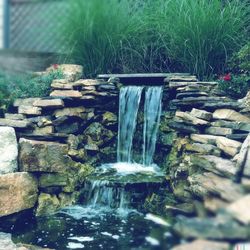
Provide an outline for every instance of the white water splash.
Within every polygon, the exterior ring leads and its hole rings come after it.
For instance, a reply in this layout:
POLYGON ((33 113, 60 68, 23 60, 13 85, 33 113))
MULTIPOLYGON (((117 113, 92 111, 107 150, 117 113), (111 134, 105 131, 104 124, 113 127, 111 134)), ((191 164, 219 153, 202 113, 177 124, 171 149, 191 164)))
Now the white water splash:
POLYGON ((152 221, 157 224, 164 226, 169 227, 170 225, 168 222, 161 218, 155 215, 148 213, 147 215, 146 213, 145 219, 152 221))

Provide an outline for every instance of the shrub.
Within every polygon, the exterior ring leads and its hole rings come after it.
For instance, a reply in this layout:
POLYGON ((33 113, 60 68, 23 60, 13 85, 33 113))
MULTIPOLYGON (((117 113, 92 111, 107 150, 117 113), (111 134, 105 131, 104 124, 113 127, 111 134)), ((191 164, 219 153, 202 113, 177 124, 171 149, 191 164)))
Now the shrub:
POLYGON ((6 75, 2 73, 0 76, 0 106, 4 105, 8 106, 14 100, 18 98, 41 97, 48 96, 50 92, 50 85, 54 79, 58 79, 63 77, 62 72, 58 70, 55 70, 43 75, 34 77, 35 76, 31 74, 15 75, 6 75))
POLYGON ((241 48, 239 52, 234 54, 230 61, 229 65, 230 69, 236 73, 244 73, 249 75, 250 73, 250 43, 249 41, 246 45, 241 48))
POLYGON ((70 6, 70 16, 67 27, 63 31, 68 42, 71 58, 77 63, 81 63, 84 67, 87 75, 92 76, 100 72, 104 73, 151 72, 176 71, 189 72, 197 75, 201 78, 223 71, 229 56, 234 52, 238 50, 240 46, 246 42, 249 19, 249 6, 245 0, 173 0, 147 0, 136 0, 132 1, 126 0, 77 0, 70 6))
POLYGON ((223 91, 229 96, 236 99, 245 97, 247 93, 250 88, 250 77, 246 75, 232 75, 228 74, 224 79, 219 80, 219 89, 223 91))

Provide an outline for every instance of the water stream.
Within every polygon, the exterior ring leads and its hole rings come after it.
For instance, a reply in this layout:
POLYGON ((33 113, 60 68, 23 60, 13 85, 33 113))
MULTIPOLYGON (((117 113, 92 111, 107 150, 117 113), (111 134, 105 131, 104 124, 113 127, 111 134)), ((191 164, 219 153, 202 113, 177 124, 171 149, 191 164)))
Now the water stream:
POLYGON ((143 141, 143 165, 148 166, 149 166, 153 163, 153 159, 158 131, 162 109, 162 92, 163 88, 161 87, 149 87, 146 91, 145 97, 144 112, 144 120, 143 141))
POLYGON ((125 87, 121 88, 120 92, 119 103, 119 120, 118 135, 118 139, 117 158, 118 162, 131 162, 131 154, 133 138, 135 130, 136 124, 136 120, 137 116, 142 93, 143 87, 134 86, 125 87))

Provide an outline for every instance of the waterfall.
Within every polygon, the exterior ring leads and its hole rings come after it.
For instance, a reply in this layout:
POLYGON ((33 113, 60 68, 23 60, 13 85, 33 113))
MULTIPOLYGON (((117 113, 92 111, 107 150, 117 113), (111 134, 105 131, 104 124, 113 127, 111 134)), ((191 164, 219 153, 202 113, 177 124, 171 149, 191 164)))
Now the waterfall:
POLYGON ((135 130, 136 124, 136 120, 142 93, 143 87, 134 86, 122 87, 120 91, 119 104, 119 120, 118 137, 118 141, 117 158, 118 162, 131 162, 131 154, 133 137, 135 130))
MULTIPOLYGON (((118 139, 117 158, 118 162, 124 162, 131 163, 132 159, 131 153, 132 149, 132 144, 136 125, 136 121, 142 93, 144 87, 131 86, 121 88, 120 92, 119 103, 119 120, 118 139)), ((162 95, 163 87, 148 87, 145 92, 144 117, 143 142, 143 151, 142 158, 144 166, 150 166, 153 162, 153 157, 155 150, 157 136, 162 108, 162 95)))
POLYGON ((108 181, 104 181, 96 180, 89 183, 90 187, 88 195, 88 203, 91 207, 96 208, 102 206, 104 206, 108 208, 116 208, 125 209, 127 208, 128 200, 129 200, 128 196, 125 192, 124 187, 117 187, 113 185, 108 181))
POLYGON ((145 95, 144 114, 144 119, 143 140, 143 165, 148 166, 152 164, 153 162, 153 157, 155 150, 157 136, 162 108, 162 92, 163 88, 161 87, 149 87, 146 91, 145 95))
MULTIPOLYGON (((142 159, 143 165, 132 162, 132 146, 136 125, 138 112, 142 94, 144 87, 130 86, 121 88, 119 100, 119 116, 118 137, 117 158, 118 162, 114 164, 103 164, 97 172, 101 176, 110 174, 114 177, 120 178, 118 177, 133 175, 137 173, 158 174, 160 173, 159 169, 153 162, 153 157, 155 150, 156 142, 162 107, 162 87, 145 87, 144 119, 143 132, 143 150, 142 159)), ((131 194, 127 191, 123 185, 117 185, 117 183, 111 180, 105 180, 91 180, 88 184, 87 190, 88 190, 87 202, 91 208, 115 208, 124 213, 124 211, 128 211, 131 204, 131 194)))

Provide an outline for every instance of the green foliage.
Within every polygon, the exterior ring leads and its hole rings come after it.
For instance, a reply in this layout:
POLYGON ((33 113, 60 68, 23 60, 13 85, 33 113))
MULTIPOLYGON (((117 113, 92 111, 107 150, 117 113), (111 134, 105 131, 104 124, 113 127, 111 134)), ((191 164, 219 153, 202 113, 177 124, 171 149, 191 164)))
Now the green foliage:
POLYGON ((233 72, 237 73, 241 73, 250 74, 250 43, 249 41, 246 45, 241 48, 239 52, 234 54, 230 61, 229 67, 230 67, 233 72))
POLYGON ((50 86, 53 80, 61 78, 63 77, 62 71, 54 70, 49 73, 39 76, 34 77, 34 76, 29 74, 21 75, 10 75, 0 74, 0 106, 4 105, 8 106, 12 101, 18 98, 41 97, 48 96, 50 92, 50 86))
POLYGON ((201 78, 223 71, 228 57, 246 43, 249 20, 249 6, 246 1, 234 0, 227 1, 215 0, 156 0, 152 1, 148 0, 136 0, 132 1, 124 0, 76 0, 70 9, 70 19, 67 26, 63 31, 70 50, 70 58, 84 66, 86 75, 91 76, 101 73, 158 72, 169 71, 181 71, 196 74, 201 78))
POLYGON ((67 40, 68 37, 68 43, 71 57, 78 63, 82 64, 87 75, 94 75, 100 72, 109 72, 114 70, 119 65, 118 58, 118 54, 123 45, 123 42, 135 33, 133 25, 138 17, 138 11, 135 11, 136 3, 131 5, 128 0, 123 0, 119 1, 115 0, 90 0, 76 0, 71 5, 68 23, 63 31, 67 40), (134 11, 136 15, 131 15, 134 11))
POLYGON ((230 81, 220 80, 219 83, 219 89, 223 91, 229 96, 233 98, 241 98, 245 97, 250 88, 250 77, 246 75, 232 75, 230 81))

